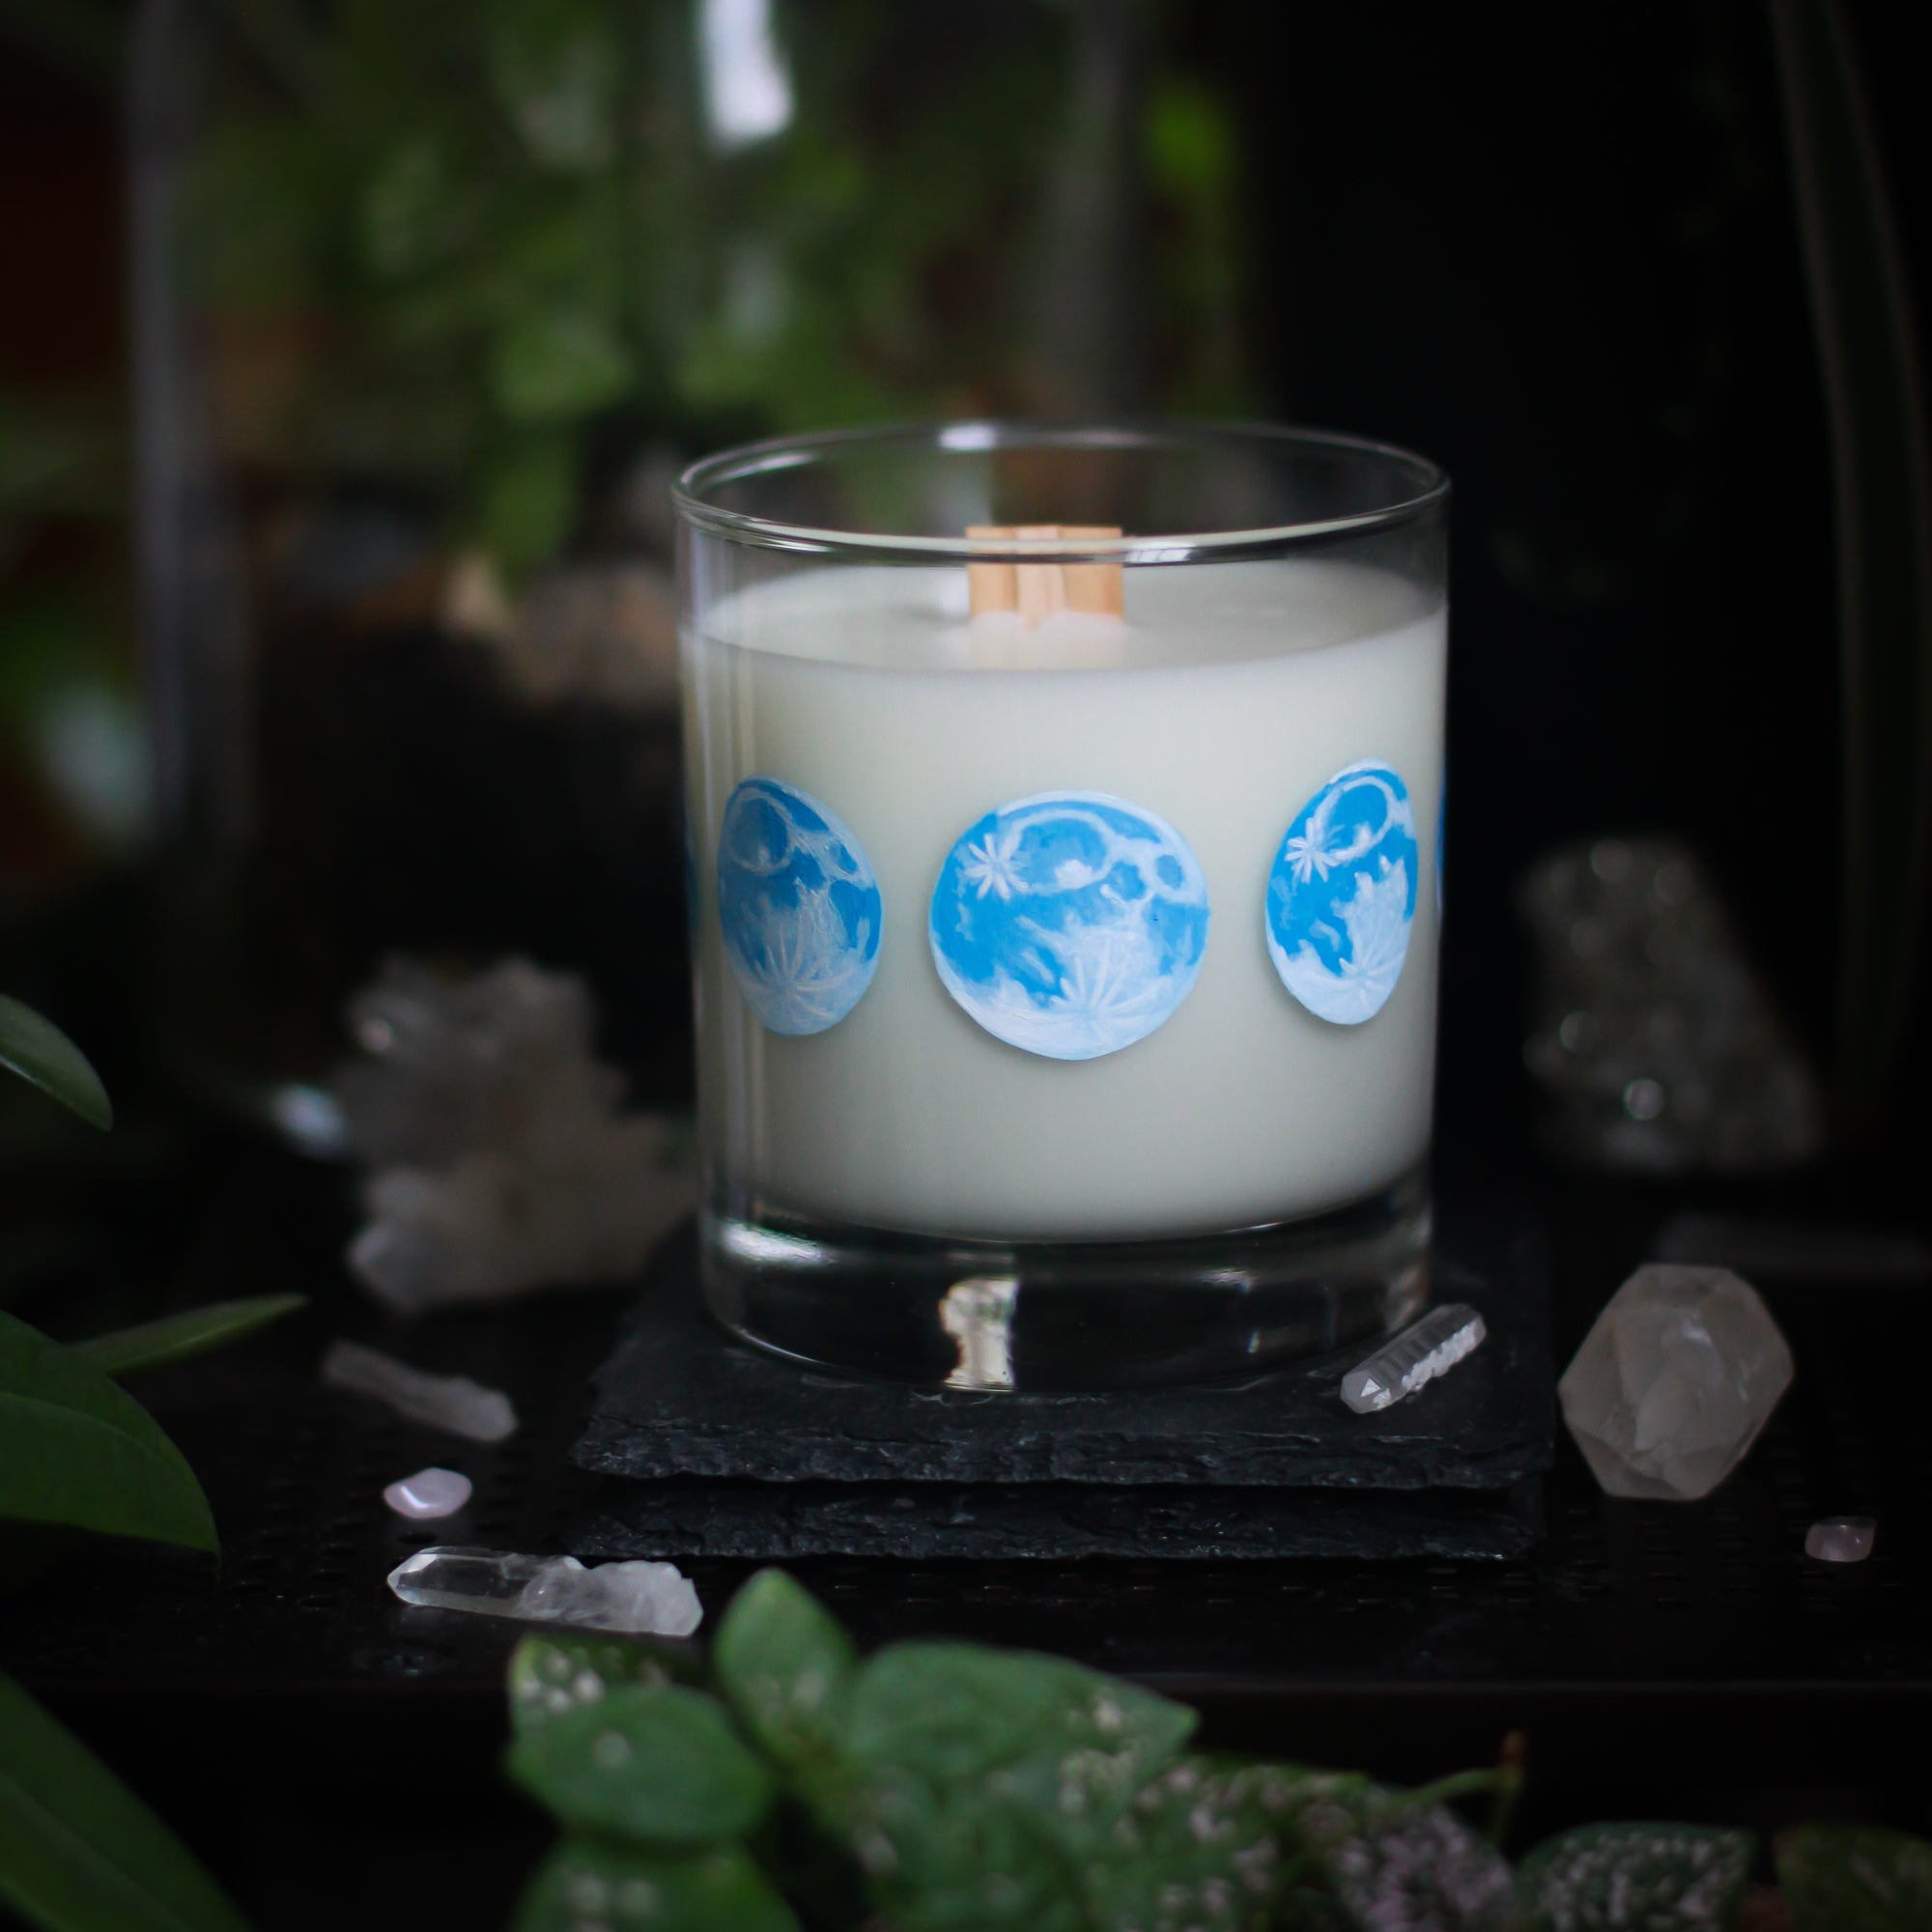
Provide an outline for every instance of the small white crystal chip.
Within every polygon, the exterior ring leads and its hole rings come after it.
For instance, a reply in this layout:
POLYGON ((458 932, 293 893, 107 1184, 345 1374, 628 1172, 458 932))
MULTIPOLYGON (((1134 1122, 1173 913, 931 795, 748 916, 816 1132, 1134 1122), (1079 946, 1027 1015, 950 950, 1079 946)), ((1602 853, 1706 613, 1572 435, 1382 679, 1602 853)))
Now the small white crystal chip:
POLYGON ((1871 1553, 1875 1538, 1875 1520, 1869 1516, 1823 1520, 1812 1524, 1805 1535, 1805 1553, 1815 1560, 1832 1563, 1855 1563, 1864 1561, 1871 1553))
POLYGON ((547 1558, 462 1547, 435 1546, 414 1553, 387 1577, 395 1596, 410 1604, 624 1634, 686 1637, 697 1629, 703 1614, 694 1584, 672 1564, 639 1560, 606 1563, 588 1569, 572 1556, 547 1558))
POLYGON ((1403 1400, 1465 1358, 1486 1338, 1486 1325, 1480 1313, 1465 1304, 1448 1304, 1433 1310, 1345 1375, 1341 1391, 1344 1402, 1358 1413, 1373 1413, 1403 1400))
POLYGON ((323 1381, 375 1398, 405 1416, 476 1441, 495 1442, 510 1436, 519 1424, 509 1397, 463 1377, 439 1377, 415 1369, 382 1352, 353 1342, 337 1339, 324 1356, 321 1372, 323 1381))
POLYGON ((1791 1350, 1756 1292, 1729 1269, 1654 1264, 1640 1268, 1611 1296, 1558 1384, 1565 1422, 1602 1488, 1613 1496, 1694 1501, 1708 1494, 1737 1467, 1793 1378, 1791 1350))
POLYGON ((416 1520, 429 1520, 448 1516, 463 1508, 473 1494, 470 1479, 462 1473, 433 1465, 386 1486, 383 1492, 386 1505, 398 1515, 416 1520))

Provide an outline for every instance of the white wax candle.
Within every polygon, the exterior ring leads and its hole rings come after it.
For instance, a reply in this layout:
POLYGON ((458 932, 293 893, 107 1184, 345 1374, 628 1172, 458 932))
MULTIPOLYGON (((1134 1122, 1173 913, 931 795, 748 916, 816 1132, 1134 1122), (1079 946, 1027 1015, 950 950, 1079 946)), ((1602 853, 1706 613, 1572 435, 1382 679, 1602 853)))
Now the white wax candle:
POLYGON ((833 567, 758 583, 708 603, 702 635, 685 636, 689 806, 696 866, 700 1115, 712 1165, 771 1207, 867 1226, 995 1238, 1153 1237, 1230 1230, 1321 1212, 1369 1196, 1411 1170, 1427 1152, 1432 1098, 1437 931, 1435 880, 1446 654, 1446 613, 1396 575, 1340 563, 1274 561, 1128 569, 1125 622, 1068 613, 1025 632, 1012 616, 968 618, 964 569, 833 567), (935 882, 955 842, 990 810, 1044 792, 1108 793, 1168 823, 1197 858, 1210 914, 1192 990, 1147 1037, 1095 1058, 1061 1060, 1009 1044, 973 1019, 942 982, 926 926, 935 882), (807 793, 841 820, 877 877, 883 925, 871 983, 835 1025, 794 1037, 761 1025, 730 971, 719 919, 717 851, 727 802, 741 781, 761 776, 807 793), (1361 1025, 1321 1019, 1293 997, 1267 945, 1269 874, 1296 816, 1335 775, 1366 761, 1398 773, 1412 804, 1419 873, 1406 957, 1386 1003, 1361 1025))

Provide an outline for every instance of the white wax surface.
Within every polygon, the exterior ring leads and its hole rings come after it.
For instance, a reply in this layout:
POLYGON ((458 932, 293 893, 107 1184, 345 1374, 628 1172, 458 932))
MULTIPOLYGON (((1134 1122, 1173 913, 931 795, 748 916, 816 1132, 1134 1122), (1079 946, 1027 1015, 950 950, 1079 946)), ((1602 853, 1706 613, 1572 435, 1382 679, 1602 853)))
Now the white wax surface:
POLYGON ((774 1206, 867 1225, 986 1237, 1143 1237, 1242 1228, 1321 1211, 1372 1194, 1416 1166, 1429 1145, 1437 942, 1435 877, 1447 616, 1399 577, 1352 565, 1294 561, 1134 568, 1125 573, 1126 621, 1065 615, 1027 632, 1010 616, 968 620, 964 569, 835 567, 785 577, 716 600, 685 639, 688 781, 698 881, 698 1041, 701 1127, 712 1163, 774 1206), (938 978, 927 941, 927 903, 952 842, 991 808, 1052 789, 1109 792, 1165 817, 1194 848, 1208 885, 1211 923, 1197 984, 1165 1025, 1129 1047, 1087 1062, 1051 1061, 995 1039, 952 1002, 938 978), (877 977, 851 1013, 824 1033, 795 1038, 769 1034, 748 1009, 725 965, 717 917, 715 858, 723 809, 735 784, 756 774, 782 780, 827 804, 864 845, 884 897, 877 977), (1292 819, 1344 767, 1370 758, 1392 766, 1408 785, 1422 872, 1406 965, 1386 1007, 1364 1025, 1334 1026, 1300 1008, 1277 976, 1264 937, 1266 879, 1292 819))

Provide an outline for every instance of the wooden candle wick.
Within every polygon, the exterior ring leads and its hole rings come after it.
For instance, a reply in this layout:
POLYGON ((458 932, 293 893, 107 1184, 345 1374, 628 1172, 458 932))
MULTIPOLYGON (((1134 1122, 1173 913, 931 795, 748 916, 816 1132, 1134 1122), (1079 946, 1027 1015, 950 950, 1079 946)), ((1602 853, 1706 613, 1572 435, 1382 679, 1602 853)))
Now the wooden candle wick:
MULTIPOLYGON (((968 563, 970 610, 973 616, 993 612, 1016 612, 1028 629, 1055 612, 1064 611, 1123 618, 1123 577, 1121 563, 1015 563, 988 561, 968 563)), ((1120 526, 971 526, 965 532, 971 541, 1115 539, 1122 535, 1120 526)))

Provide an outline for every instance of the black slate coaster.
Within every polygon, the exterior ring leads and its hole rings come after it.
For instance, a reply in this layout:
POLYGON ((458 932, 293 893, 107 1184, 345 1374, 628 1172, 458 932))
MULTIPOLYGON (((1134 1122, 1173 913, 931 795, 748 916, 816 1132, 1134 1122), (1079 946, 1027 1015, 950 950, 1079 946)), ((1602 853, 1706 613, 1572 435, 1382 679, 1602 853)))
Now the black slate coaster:
POLYGON ((1530 1476, 1505 1490, 1372 1491, 1039 1483, 1004 1486, 724 1482, 600 1483, 592 1510, 570 1539, 578 1554, 605 1558, 680 1554, 776 1562, 816 1556, 892 1556, 907 1560, 1122 1557, 1240 1560, 1291 1557, 1435 1557, 1504 1559, 1522 1554, 1542 1536, 1541 1480, 1530 1476))
POLYGON ((809 1371, 730 1342, 701 1311, 691 1231, 665 1244, 615 1352, 597 1377, 592 1413, 573 1460, 610 1478, 578 1543, 588 1552, 667 1551, 780 1559, 817 1553, 939 1555, 1519 1554, 1541 1529, 1537 1479, 1552 1458, 1553 1410, 1547 1284, 1538 1242, 1520 1217, 1493 1210, 1460 1217, 1437 1247, 1435 1295, 1477 1305, 1490 1328, 1485 1346, 1442 1381, 1378 1416, 1356 1416, 1339 1401, 1340 1378, 1366 1350, 1358 1347, 1236 1382, 1127 1394, 1010 1394, 914 1390, 809 1371))

